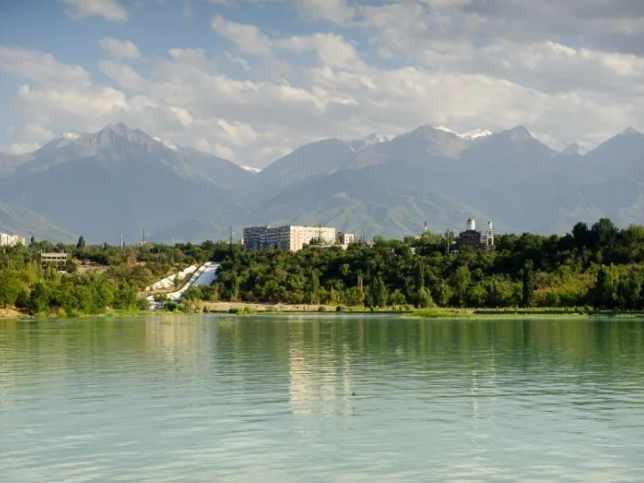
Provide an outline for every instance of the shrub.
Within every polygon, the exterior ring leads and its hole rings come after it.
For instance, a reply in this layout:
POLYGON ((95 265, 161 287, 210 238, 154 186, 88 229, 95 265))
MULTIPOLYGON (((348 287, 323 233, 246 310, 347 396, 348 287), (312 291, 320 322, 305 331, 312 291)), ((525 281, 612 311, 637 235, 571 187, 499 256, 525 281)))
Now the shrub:
POLYGON ((179 308, 179 304, 176 303, 172 301, 169 301, 164 304, 164 308, 165 310, 170 312, 174 312, 179 308))

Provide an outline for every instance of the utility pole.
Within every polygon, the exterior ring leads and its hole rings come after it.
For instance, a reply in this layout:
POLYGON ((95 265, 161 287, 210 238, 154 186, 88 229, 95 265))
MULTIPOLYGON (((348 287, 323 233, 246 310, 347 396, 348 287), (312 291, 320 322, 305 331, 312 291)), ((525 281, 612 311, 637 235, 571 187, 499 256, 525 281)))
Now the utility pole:
POLYGON ((233 236, 234 232, 233 229, 233 225, 231 225, 230 228, 229 247, 231 259, 233 256, 233 236))
POLYGON ((123 234, 121 231, 120 236, 120 249, 123 250, 123 245, 124 247, 123 240, 123 234))

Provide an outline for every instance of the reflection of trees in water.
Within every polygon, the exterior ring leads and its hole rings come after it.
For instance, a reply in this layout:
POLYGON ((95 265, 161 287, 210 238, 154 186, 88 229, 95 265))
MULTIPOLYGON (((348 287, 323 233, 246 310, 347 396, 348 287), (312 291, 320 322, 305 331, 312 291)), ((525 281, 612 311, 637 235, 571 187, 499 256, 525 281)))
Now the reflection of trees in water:
POLYGON ((352 360, 352 351, 342 334, 344 330, 341 323, 329 321, 323 322, 319 320, 307 321, 300 319, 292 319, 289 324, 290 331, 289 362, 290 386, 290 402, 294 414, 299 415, 326 414, 349 414, 352 410, 351 400, 353 389, 352 360))
MULTIPOLYGON (((261 374, 268 374, 276 381, 288 382, 290 398, 298 410, 307 410, 305 402, 311 400, 329 403, 333 410, 341 410, 337 402, 347 398, 346 409, 351 407, 351 395, 367 366, 370 381, 391 371, 393 366, 408 380, 438 385, 447 378, 457 376, 471 384, 480 408, 479 394, 493 392, 495 378, 510 377, 520 380, 523 374, 554 373, 571 374, 569 382, 606 381, 617 375, 644 380, 644 324, 636 320, 449 320, 390 319, 374 317, 352 318, 290 318, 238 317, 219 326, 215 317, 196 316, 172 318, 16 321, 0 320, 0 379, 3 390, 16 383, 15 379, 35 373, 49 373, 52 378, 61 377, 54 367, 63 366, 75 373, 99 372, 105 374, 132 373, 150 365, 124 365, 124 361, 153 361, 154 371, 198 378, 221 374, 236 374, 238 386, 250 391, 262 383, 261 374)), ((308 410, 326 410, 323 403, 308 410)))

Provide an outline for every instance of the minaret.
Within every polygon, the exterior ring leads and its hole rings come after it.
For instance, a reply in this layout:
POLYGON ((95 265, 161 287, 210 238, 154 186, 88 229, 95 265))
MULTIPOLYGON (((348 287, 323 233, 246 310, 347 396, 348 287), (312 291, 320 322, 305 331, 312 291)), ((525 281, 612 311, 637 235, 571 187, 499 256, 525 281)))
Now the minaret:
POLYGON ((488 224, 488 228, 486 234, 486 242, 487 248, 488 250, 493 249, 494 245, 495 245, 494 240, 494 236, 493 225, 491 221, 489 221, 488 224))

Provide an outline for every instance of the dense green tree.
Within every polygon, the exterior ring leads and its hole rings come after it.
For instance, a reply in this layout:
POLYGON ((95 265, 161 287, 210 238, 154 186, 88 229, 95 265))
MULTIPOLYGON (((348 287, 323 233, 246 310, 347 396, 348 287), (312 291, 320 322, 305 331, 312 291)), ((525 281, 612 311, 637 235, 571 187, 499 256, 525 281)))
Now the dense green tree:
POLYGON ((583 222, 579 222, 573 227, 572 232, 572 238, 573 236, 575 246, 579 249, 585 248, 589 246, 590 238, 590 233, 587 224, 583 222))
POLYGON ((347 250, 309 247, 295 254, 278 250, 244 251, 242 247, 224 242, 212 242, 166 245, 151 243, 143 250, 133 246, 119 247, 81 243, 67 245, 33 240, 29 247, 0 247, 0 305, 24 307, 36 313, 59 309, 69 314, 100 313, 110 308, 127 309, 148 305, 139 295, 148 285, 189 266, 211 260, 221 263, 218 281, 211 287, 196 287, 189 295, 196 300, 224 300, 365 306, 401 305, 407 303, 422 307, 433 306, 511 307, 521 305, 564 307, 586 305, 627 310, 644 309, 644 227, 636 226, 620 229, 609 220, 601 219, 590 228, 584 223, 577 223, 565 237, 528 234, 499 234, 496 238, 496 251, 492 253, 468 249, 446 254, 446 237, 429 234, 405 242, 377 237, 373 245, 362 243, 349 246, 347 250), (68 253, 70 261, 64 275, 53 269, 43 270, 38 260, 38 252, 56 250, 68 253), (90 262, 78 274, 75 269, 77 259, 90 262), (102 274, 90 273, 97 268, 102 274))
POLYGON ((376 307, 383 307, 387 306, 389 296, 387 287, 381 277, 376 277, 372 283, 370 288, 372 304, 376 307))
POLYGON ((533 305, 535 296, 535 282, 533 264, 532 260, 528 260, 524 265, 521 276, 522 282, 522 305, 525 307, 530 307, 533 305))
POLYGON ((82 250, 84 247, 85 249, 86 244, 85 240, 83 236, 80 236, 76 246, 77 249, 82 250))
POLYGON ((603 265, 597 270, 596 281, 592 289, 592 294, 591 301, 595 307, 605 309, 614 308, 617 297, 617 287, 618 287, 614 273, 613 267, 603 265))
POLYGON ((467 265, 458 267, 452 278, 452 285, 454 289, 457 300, 458 305, 462 307, 465 306, 468 290, 471 283, 471 273, 467 265))
POLYGON ((33 288, 31 292, 29 303, 29 307, 33 313, 42 313, 47 310, 52 299, 52 291, 50 287, 44 282, 38 282, 33 288))
POLYGON ((395 289, 389 296, 389 304, 393 306, 398 306, 405 305, 407 302, 406 298, 404 294, 400 289, 395 289))
POLYGON ((431 296, 430 292, 427 288, 419 289, 416 295, 416 308, 430 308, 434 306, 434 302, 431 296))
POLYGON ((617 291, 617 304, 619 308, 627 310, 641 310, 644 306, 644 274, 640 271, 632 271, 619 279, 617 291))
POLYGON ((19 296, 24 290, 19 274, 17 271, 9 269, 0 270, 0 306, 5 308, 9 306, 14 306, 19 296))

